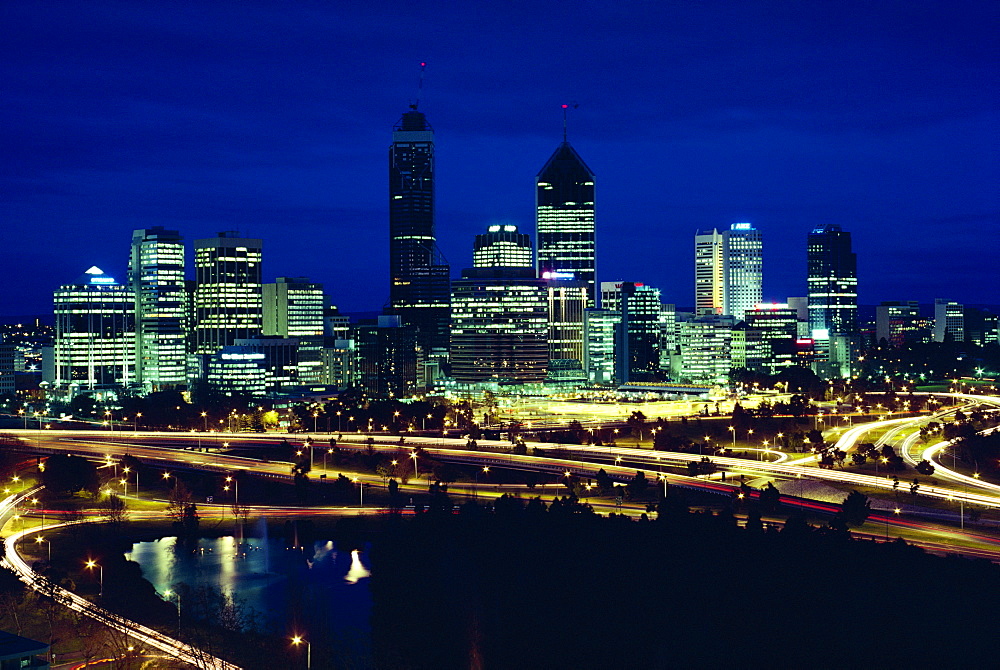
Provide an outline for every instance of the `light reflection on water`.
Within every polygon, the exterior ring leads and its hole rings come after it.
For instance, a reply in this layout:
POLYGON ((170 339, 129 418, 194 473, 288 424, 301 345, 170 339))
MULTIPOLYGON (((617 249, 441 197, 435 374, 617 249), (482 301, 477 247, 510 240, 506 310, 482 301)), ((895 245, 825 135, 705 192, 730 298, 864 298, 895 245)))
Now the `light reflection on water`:
POLYGON ((333 633, 368 636, 371 599, 366 578, 371 576, 364 551, 338 551, 333 541, 315 542, 312 547, 290 548, 280 539, 246 538, 241 544, 233 536, 201 540, 193 545, 179 544, 176 537, 166 537, 155 541, 135 543, 125 557, 140 564, 145 578, 161 593, 182 583, 192 587, 204 585, 217 587, 225 594, 237 597, 262 615, 269 627, 284 630, 287 621, 294 620, 326 627, 333 633))

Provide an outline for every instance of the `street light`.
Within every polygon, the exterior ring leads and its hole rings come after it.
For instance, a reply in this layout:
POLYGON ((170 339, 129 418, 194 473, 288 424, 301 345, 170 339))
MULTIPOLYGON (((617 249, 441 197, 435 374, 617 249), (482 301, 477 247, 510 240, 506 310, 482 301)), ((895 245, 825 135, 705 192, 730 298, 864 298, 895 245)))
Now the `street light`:
MULTIPOLYGON (((239 508, 238 493, 238 481, 231 476, 227 476, 224 480, 228 483, 230 482, 233 483, 235 497, 235 506, 239 508)), ((228 485, 223 488, 228 491, 228 485)))
POLYGON ((137 434, 137 427, 138 419, 142 417, 142 413, 136 413, 135 417, 134 418, 134 434, 138 435, 137 434))
POLYGON ((410 457, 413 459, 414 469, 415 474, 414 475, 414 480, 418 479, 417 453, 415 451, 410 453, 410 457))
POLYGON ((351 478, 354 483, 359 484, 360 498, 360 507, 363 508, 363 500, 364 482, 360 481, 358 477, 351 478))
POLYGON ((99 568, 100 587, 99 596, 103 597, 103 566, 98 564, 93 560, 88 560, 85 564, 86 568, 91 570, 95 567, 99 568))
POLYGON ((305 643, 307 647, 307 670, 311 670, 311 645, 309 641, 305 640, 300 636, 295 635, 291 640, 293 644, 297 646, 303 643, 305 643))
POLYGON ((35 539, 36 543, 40 545, 43 541, 47 543, 48 547, 48 562, 51 563, 51 542, 40 536, 35 539))

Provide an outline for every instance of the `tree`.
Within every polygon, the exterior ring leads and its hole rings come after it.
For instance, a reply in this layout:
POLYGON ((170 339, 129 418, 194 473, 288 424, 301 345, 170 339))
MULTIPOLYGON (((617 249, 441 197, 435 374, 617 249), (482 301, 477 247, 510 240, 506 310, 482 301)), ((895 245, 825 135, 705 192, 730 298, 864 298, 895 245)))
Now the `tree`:
POLYGON ((102 513, 102 517, 116 530, 126 523, 128 519, 128 514, 124 500, 116 494, 109 494, 102 503, 101 507, 102 513))
POLYGON ((174 484, 168 496, 168 501, 167 514, 176 522, 183 522, 185 517, 187 507, 192 501, 192 496, 191 492, 180 478, 174 477, 174 484))
POLYGON ((42 473, 42 481, 47 488, 58 492, 73 493, 83 490, 96 492, 98 488, 98 478, 95 464, 83 458, 69 454, 56 454, 49 457, 45 462, 45 467, 42 473))
POLYGON ((632 497, 637 497, 643 494, 648 487, 648 481, 643 472, 637 471, 634 477, 627 485, 627 489, 632 497))
POLYGON ((596 475, 596 484, 601 493, 605 494, 611 491, 614 486, 614 482, 605 470, 601 468, 596 475))
POLYGON ((925 459, 917 463, 915 467, 916 472, 922 475, 928 476, 933 474, 936 468, 928 461, 925 459))
POLYGON ((759 497, 759 504, 762 511, 768 513, 776 512, 780 504, 780 491, 774 486, 773 482, 768 482, 766 486, 760 490, 759 497))
POLYGON ((840 518, 848 525, 859 526, 863 524, 870 514, 871 508, 869 498, 855 489, 841 502, 841 509, 839 513, 840 518))

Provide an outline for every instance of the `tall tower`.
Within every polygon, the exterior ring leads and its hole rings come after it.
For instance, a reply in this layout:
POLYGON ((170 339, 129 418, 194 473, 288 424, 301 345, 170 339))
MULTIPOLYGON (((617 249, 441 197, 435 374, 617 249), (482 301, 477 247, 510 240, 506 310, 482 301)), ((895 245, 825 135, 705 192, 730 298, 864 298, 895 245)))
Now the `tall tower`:
POLYGON ((857 291, 856 254, 852 251, 851 234, 842 230, 838 224, 820 225, 809 233, 807 247, 807 276, 809 323, 812 331, 826 331, 827 336, 856 334, 858 330, 857 311, 857 291))
POLYGON ((158 227, 133 231, 128 277, 135 299, 135 381, 149 392, 186 384, 186 306, 184 252, 182 238, 178 232, 158 227))
POLYGON ((586 283, 590 307, 596 306, 595 186, 594 174, 567 140, 564 131, 564 140, 555 151, 538 174, 536 180, 536 240, 538 276, 559 279, 570 279, 586 283))
POLYGON ((749 223, 733 223, 729 229, 721 232, 715 229, 698 232, 695 237, 695 297, 697 314, 727 314, 742 320, 746 312, 762 301, 762 235, 749 223))
POLYGON ((400 316, 402 324, 417 326, 417 342, 425 357, 445 357, 448 349, 450 310, 450 269, 437 246, 435 235, 434 168, 434 145, 433 130, 415 103, 394 127, 392 145, 389 151, 390 296, 386 312, 400 316))
POLYGON ((739 320, 743 320, 747 310, 751 310, 762 301, 763 258, 761 233, 749 223, 733 223, 729 230, 724 232, 723 273, 724 277, 723 294, 724 313, 732 316, 739 320))
POLYGON ((196 280, 194 299, 195 323, 195 354, 214 354, 223 347, 233 345, 237 339, 257 338, 261 335, 263 320, 262 295, 262 239, 239 238, 235 232, 220 232, 216 238, 194 240, 196 280))
POLYGON ((697 232, 695 238, 695 308, 697 314, 721 314, 724 308, 723 237, 715 228, 709 230, 697 232))

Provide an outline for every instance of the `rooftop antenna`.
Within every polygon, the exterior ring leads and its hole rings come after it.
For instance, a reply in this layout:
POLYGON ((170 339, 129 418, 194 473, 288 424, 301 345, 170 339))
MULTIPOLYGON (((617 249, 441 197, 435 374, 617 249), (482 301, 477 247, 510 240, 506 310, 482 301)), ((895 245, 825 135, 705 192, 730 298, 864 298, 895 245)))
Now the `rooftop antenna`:
POLYGON ((423 85, 426 62, 420 62, 420 73, 418 87, 418 94, 415 102, 409 106, 410 108, 415 111, 418 109, 419 104, 422 93, 422 89, 423 85))
POLYGON ((565 144, 568 140, 567 139, 567 123, 568 109, 571 105, 575 109, 579 107, 578 103, 573 102, 569 104, 563 104, 561 105, 563 112, 563 140, 565 144))

